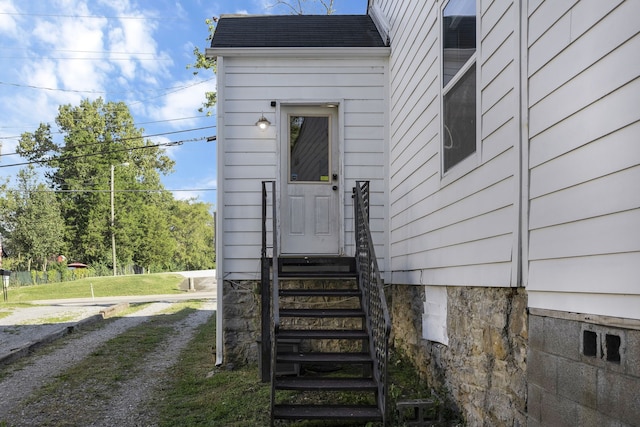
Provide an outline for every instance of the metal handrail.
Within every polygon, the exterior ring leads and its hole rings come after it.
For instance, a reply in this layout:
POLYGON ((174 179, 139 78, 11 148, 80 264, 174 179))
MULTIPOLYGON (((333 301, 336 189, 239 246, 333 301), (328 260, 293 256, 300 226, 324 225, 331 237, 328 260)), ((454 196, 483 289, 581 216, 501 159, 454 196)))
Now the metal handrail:
POLYGON ((388 386, 388 374, 387 369, 389 354, 389 339, 391 328, 391 323, 383 288, 383 284, 378 266, 369 224, 369 181, 357 181, 356 186, 353 190, 354 196, 354 209, 356 256, 356 261, 359 277, 359 284, 363 297, 362 302, 367 318, 367 328, 370 332, 371 339, 369 343, 371 352, 375 355, 373 374, 378 383, 378 403, 383 416, 383 425, 386 425, 387 415, 386 401, 388 386))
MULTIPOLYGON (((276 399, 275 383, 276 375, 276 363, 277 345, 276 336, 280 326, 279 305, 279 297, 278 259, 277 226, 276 185, 276 181, 262 181, 262 245, 263 275, 265 270, 265 265, 268 259, 267 254, 267 184, 271 183, 272 221, 272 238, 271 271, 272 275, 271 280, 272 287, 271 292, 270 304, 265 304, 263 298, 263 310, 269 307, 271 312, 270 321, 269 336, 263 331, 263 340, 268 339, 272 341, 268 345, 270 352, 269 365, 270 369, 271 391, 270 403, 271 407, 271 424, 273 425, 274 420, 273 416, 276 399)), ((267 286, 263 279, 263 287, 267 286)), ((266 292, 263 288, 263 297, 266 292)), ((265 321, 265 316, 263 316, 263 324, 265 321)))

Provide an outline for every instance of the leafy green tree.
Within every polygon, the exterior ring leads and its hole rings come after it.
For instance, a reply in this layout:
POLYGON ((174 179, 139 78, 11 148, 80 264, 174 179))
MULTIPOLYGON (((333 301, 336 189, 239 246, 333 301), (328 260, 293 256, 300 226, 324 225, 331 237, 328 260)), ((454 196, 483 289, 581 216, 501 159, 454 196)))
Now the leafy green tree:
POLYGON ((141 213, 142 217, 142 222, 139 230, 144 237, 139 239, 134 261, 136 265, 145 267, 149 272, 156 271, 163 271, 174 265, 174 261, 177 244, 171 233, 171 216, 170 207, 173 202, 173 200, 169 193, 154 194, 155 203, 149 203, 144 205, 141 213))
POLYGON ((116 235, 118 262, 134 262, 144 232, 140 225, 144 219, 145 204, 149 203, 149 191, 164 192, 159 175, 171 172, 174 164, 162 149, 143 137, 144 129, 135 127, 133 119, 127 106, 121 102, 105 102, 100 98, 93 101, 84 99, 78 106, 64 105, 60 107, 56 121, 63 141, 54 141, 50 126, 42 123, 34 133, 28 132, 22 135, 17 151, 21 155, 48 168, 45 174, 51 187, 58 192, 62 215, 65 219, 65 238, 69 259, 92 263, 111 263, 111 232, 116 235), (112 165, 114 166, 115 210, 115 226, 110 226, 110 190, 112 165))
POLYGON ((187 270, 209 269, 215 267, 214 260, 214 223, 213 216, 210 211, 211 205, 207 203, 191 201, 174 201, 171 212, 171 232, 176 242, 175 257, 175 262, 187 270))
POLYGON ((32 166, 20 171, 17 176, 18 186, 17 190, 11 192, 9 196, 12 200, 8 203, 11 209, 6 218, 4 233, 7 237, 7 245, 13 253, 26 262, 25 269, 30 270, 33 265, 46 272, 49 259, 57 255, 63 246, 63 232, 64 224, 58 202, 55 195, 42 183, 37 182, 35 172, 32 166))

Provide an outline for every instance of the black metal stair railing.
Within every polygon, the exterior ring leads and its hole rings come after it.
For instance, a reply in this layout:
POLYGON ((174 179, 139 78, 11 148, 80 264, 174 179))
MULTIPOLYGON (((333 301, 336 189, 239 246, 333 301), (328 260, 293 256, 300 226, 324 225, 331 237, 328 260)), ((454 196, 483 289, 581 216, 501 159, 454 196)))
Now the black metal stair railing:
POLYGON ((277 232, 276 181, 262 181, 262 188, 262 287, 262 313, 263 367, 262 373, 264 382, 266 374, 265 369, 269 369, 269 376, 271 384, 271 395, 270 399, 271 413, 271 424, 274 420, 273 416, 276 399, 276 391, 275 386, 276 382, 277 346, 277 335, 280 325, 279 299, 278 255, 277 232), (267 184, 271 184, 272 230, 272 254, 270 264, 267 252, 267 208, 268 204, 267 195, 267 184), (271 267, 271 296, 269 292, 269 263, 271 267), (265 313, 265 310, 270 310, 270 313, 265 313))
POLYGON ((367 325, 371 338, 369 343, 371 352, 375 356, 373 374, 378 385, 378 404, 383 416, 383 425, 386 425, 387 413, 386 403, 388 387, 387 378, 387 369, 389 353, 389 340, 391 324, 380 273, 369 226, 369 181, 357 181, 356 186, 353 190, 354 196, 354 216, 355 224, 356 260, 360 286, 363 294, 362 302, 367 318, 367 325))

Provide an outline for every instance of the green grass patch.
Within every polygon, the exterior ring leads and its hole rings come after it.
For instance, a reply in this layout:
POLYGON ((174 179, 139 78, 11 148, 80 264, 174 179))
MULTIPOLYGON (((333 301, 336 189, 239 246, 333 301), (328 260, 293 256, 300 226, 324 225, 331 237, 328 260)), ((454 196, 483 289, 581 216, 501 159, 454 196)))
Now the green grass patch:
POLYGON ((171 383, 152 400, 159 414, 158 425, 163 427, 204 426, 262 426, 269 425, 269 402, 270 386, 259 381, 257 368, 252 366, 230 371, 215 368, 215 355, 213 349, 215 341, 215 320, 213 316, 209 321, 198 328, 187 349, 182 353, 179 364, 173 368, 171 383))
MULTIPOLYGON (((171 382, 152 399, 154 407, 159 413, 158 425, 162 427, 205 426, 265 426, 270 424, 270 385, 260 382, 257 366, 248 366, 230 371, 214 367, 215 355, 213 349, 215 337, 215 318, 212 318, 198 329, 193 339, 181 356, 181 363, 173 368, 171 382)), ((421 379, 412 365, 402 353, 393 350, 390 355, 389 372, 389 426, 400 426, 395 409, 396 400, 428 397, 432 394, 427 383, 421 379)), ((362 426, 362 423, 329 422, 325 420, 291 422, 285 425, 290 427, 351 426, 362 426)), ((341 404, 353 404, 362 403, 362 396, 355 393, 340 393, 338 399, 341 404)), ((279 392, 279 397, 298 403, 303 399, 294 392, 279 392)), ((366 426, 376 426, 380 423, 370 423, 366 426)), ((333 374, 340 376, 341 372, 333 374)))
MULTIPOLYGON (((18 302, 24 302, 53 299, 80 298, 124 296, 134 296, 181 293, 179 286, 184 279, 182 275, 167 273, 159 274, 133 275, 110 277, 97 277, 80 279, 73 281, 13 288, 9 288, 8 293, 11 304, 18 302)), ((1 303, 0 308, 4 307, 6 303, 1 303)))

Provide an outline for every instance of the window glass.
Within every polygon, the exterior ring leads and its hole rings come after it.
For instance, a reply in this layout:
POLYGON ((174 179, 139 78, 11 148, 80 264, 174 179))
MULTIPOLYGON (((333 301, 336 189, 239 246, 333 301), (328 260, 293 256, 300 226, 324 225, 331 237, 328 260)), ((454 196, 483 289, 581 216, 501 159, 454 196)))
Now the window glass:
POLYGON ((444 168, 445 172, 458 163, 476 151, 476 68, 475 63, 464 75, 444 96, 444 132, 443 136, 444 168))
POLYGON ((289 161, 289 175, 290 181, 306 181, 308 182, 329 181, 329 117, 299 116, 289 116, 289 140, 290 144, 289 161))
POLYGON ((466 63, 476 51, 476 0, 451 0, 443 10, 443 87, 447 85, 449 82, 466 63))
POLYGON ((475 54, 477 49, 476 30, 476 0, 450 0, 442 11, 443 114, 442 146, 443 150, 443 172, 446 173, 451 168, 472 154, 476 152, 477 137, 476 132, 477 110, 476 87, 476 73, 475 54))

